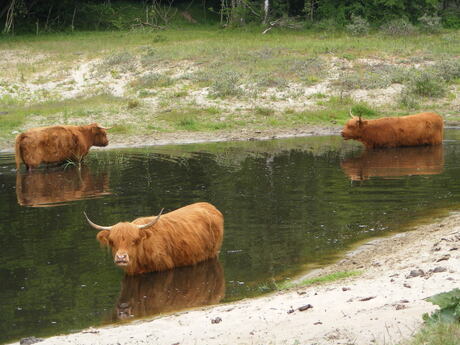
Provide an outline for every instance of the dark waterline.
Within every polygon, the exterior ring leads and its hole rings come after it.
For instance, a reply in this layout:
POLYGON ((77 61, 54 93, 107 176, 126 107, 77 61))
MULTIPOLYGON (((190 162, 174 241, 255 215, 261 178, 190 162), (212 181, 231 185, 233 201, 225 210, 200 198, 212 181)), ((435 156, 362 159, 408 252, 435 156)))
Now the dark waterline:
POLYGON ((277 283, 300 274, 305 268, 330 262, 341 252, 361 240, 391 232, 406 230, 409 225, 458 208, 460 200, 460 130, 447 130, 444 145, 438 148, 413 148, 377 151, 371 154, 363 152, 360 146, 335 136, 252 142, 218 143, 101 151, 92 151, 81 171, 74 166, 45 168, 32 173, 15 176, 13 155, 0 155, 0 224, 2 251, 0 258, 0 343, 32 335, 47 336, 137 317, 142 317, 191 307, 235 300, 271 291, 277 283), (106 225, 154 214, 164 207, 166 212, 196 201, 208 201, 217 206, 225 215, 225 236, 220 258, 192 267, 134 277, 125 277, 113 264, 110 255, 95 241, 95 231, 86 224, 82 214, 85 210, 95 222, 106 225))

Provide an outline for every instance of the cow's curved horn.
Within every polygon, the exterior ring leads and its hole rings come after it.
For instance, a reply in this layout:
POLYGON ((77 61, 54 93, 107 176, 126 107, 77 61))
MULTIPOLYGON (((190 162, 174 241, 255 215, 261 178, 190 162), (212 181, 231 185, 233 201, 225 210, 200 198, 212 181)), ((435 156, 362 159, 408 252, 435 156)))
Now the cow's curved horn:
POLYGON ((144 229, 149 227, 152 226, 157 223, 158 219, 159 220, 162 213, 164 209, 165 208, 162 208, 159 214, 152 222, 142 225, 138 225, 136 226, 140 229, 144 229))
POLYGON ((351 118, 354 118, 354 116, 350 107, 349 113, 351 118))
POLYGON ((94 223, 89 219, 86 213, 87 212, 83 212, 89 224, 94 228, 98 230, 111 230, 112 228, 112 226, 101 226, 94 223))
POLYGON ((113 128, 113 126, 109 127, 98 126, 100 129, 109 130, 112 128, 113 128))

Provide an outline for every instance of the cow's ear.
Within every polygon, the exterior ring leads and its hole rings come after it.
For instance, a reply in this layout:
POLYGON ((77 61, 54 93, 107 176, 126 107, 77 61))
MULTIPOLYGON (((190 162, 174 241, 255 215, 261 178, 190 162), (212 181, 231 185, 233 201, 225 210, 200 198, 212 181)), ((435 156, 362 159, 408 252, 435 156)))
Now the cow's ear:
POLYGON ((141 229, 139 233, 142 240, 149 238, 151 236, 151 232, 147 230, 143 229, 141 229))
POLYGON ((110 233, 110 231, 108 230, 103 230, 99 232, 96 237, 97 239, 100 243, 102 245, 108 246, 108 237, 110 233))
POLYGON ((363 120, 360 118, 358 122, 358 125, 360 128, 366 125, 368 122, 367 120, 363 120))

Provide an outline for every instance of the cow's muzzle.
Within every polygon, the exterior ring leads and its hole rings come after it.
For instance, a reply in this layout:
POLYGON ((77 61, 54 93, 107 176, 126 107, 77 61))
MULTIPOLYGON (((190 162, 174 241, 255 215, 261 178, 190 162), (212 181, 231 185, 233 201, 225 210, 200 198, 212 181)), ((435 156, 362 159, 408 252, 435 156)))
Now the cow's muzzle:
POLYGON ((114 263, 119 266, 127 266, 129 263, 129 257, 127 253, 117 253, 114 258, 114 263))
POLYGON ((344 140, 348 140, 350 138, 348 137, 347 137, 343 131, 339 133, 341 134, 341 135, 344 140))

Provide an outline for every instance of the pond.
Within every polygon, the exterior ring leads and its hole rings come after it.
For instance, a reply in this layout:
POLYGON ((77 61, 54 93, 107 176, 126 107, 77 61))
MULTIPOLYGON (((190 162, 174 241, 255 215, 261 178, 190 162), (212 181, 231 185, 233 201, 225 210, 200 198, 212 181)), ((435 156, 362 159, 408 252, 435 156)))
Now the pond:
POLYGON ((311 137, 264 141, 233 142, 91 151, 81 170, 71 165, 38 169, 29 175, 23 170, 16 176, 13 154, 0 154, 0 224, 2 252, 0 259, 0 344, 28 336, 46 336, 198 306, 231 301, 272 291, 280 282, 337 259, 343 252, 364 239, 405 230, 417 223, 429 221, 458 208, 460 199, 460 131, 452 129, 446 131, 444 146, 382 150, 366 153, 359 144, 344 141, 338 136, 311 137), (97 224, 108 225, 158 213, 162 207, 167 212, 197 201, 208 201, 221 210, 225 218, 224 242, 219 259, 166 272, 127 277, 113 264, 111 256, 95 239, 96 231, 89 226, 83 216, 84 210, 97 224))

